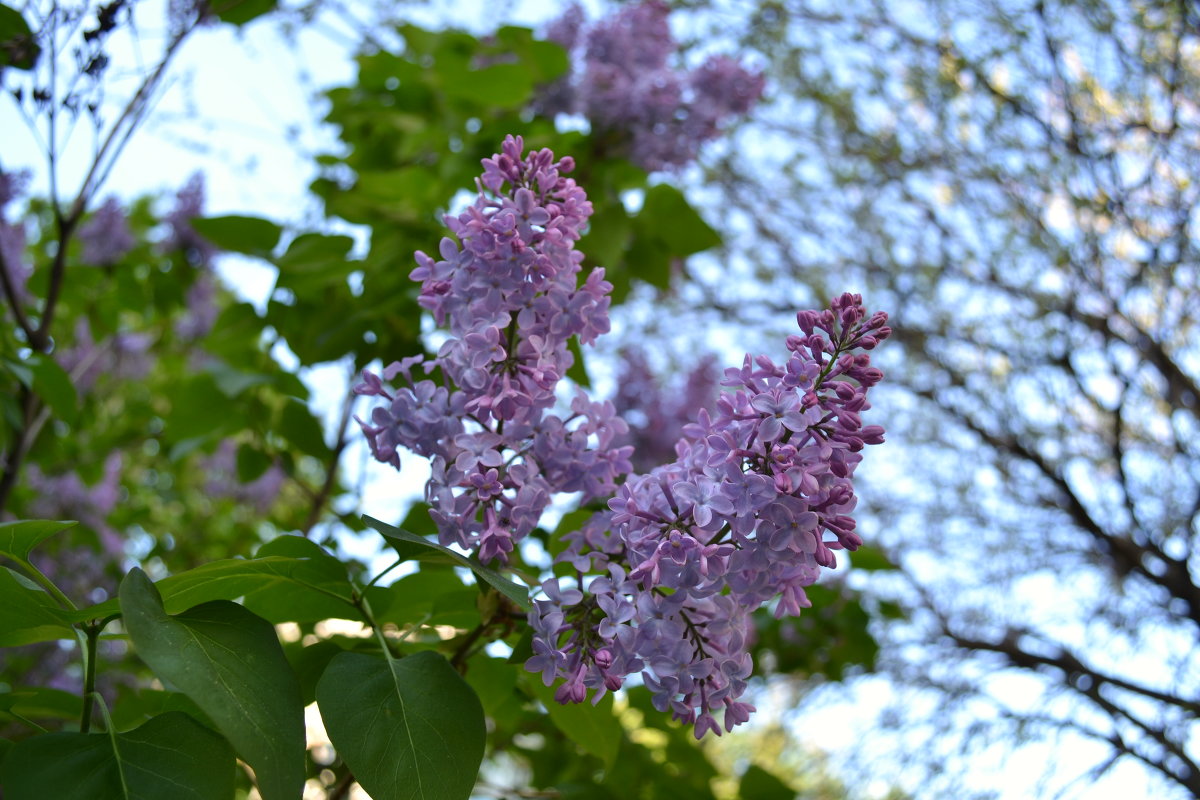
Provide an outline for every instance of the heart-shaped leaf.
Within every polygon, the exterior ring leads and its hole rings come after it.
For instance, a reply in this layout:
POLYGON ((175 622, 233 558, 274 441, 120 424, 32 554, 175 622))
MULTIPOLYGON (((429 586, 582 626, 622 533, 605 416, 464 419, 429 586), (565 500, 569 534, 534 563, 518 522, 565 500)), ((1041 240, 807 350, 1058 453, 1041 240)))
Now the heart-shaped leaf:
POLYGON ((442 656, 432 651, 424 651, 393 661, 379 656, 348 652, 335 655, 318 683, 316 695, 325 727, 334 746, 362 786, 375 800, 464 800, 470 796, 483 755, 486 732, 482 707, 476 694, 442 656))
POLYGON ((125 626, 137 652, 162 680, 172 684, 194 701, 231 743, 239 756, 255 770, 260 791, 265 800, 293 800, 300 795, 305 777, 305 733, 299 684, 285 657, 271 623, 228 601, 212 601, 173 616, 167 614, 157 589, 143 571, 134 568, 121 583, 119 598, 125 626))
POLYGON ((222 737, 181 712, 171 712, 155 717, 133 731, 120 734, 55 733, 29 738, 13 745, 0 768, 5 797, 9 800, 161 800, 227 800, 234 795, 236 766, 233 751, 222 737))

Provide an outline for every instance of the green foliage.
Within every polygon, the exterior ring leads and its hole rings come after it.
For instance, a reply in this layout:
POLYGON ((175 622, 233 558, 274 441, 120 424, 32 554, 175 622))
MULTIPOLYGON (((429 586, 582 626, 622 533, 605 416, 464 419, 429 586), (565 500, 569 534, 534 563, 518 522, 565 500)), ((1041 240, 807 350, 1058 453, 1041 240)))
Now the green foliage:
POLYGON ((181 712, 168 712, 129 732, 105 734, 55 733, 29 739, 15 744, 0 767, 0 777, 8 798, 15 800, 41 800, 48 797, 76 800, 153 800, 169 797, 184 800, 226 800, 233 795, 236 764, 232 750, 224 739, 181 712))
POLYGON ((739 799, 744 800, 794 800, 796 793, 778 778, 760 767, 752 764, 742 776, 739 786, 739 799))
POLYGON ((216 16, 224 22, 240 26, 244 25, 267 14, 276 9, 278 0, 215 0, 211 7, 216 16))
POLYGON ((70 617, 47 592, 27 578, 6 567, 0 567, 0 646, 11 646, 73 637, 73 632, 70 617))
POLYGON ((28 24, 20 12, 6 5, 0 4, 0 68, 7 66, 23 70, 32 70, 42 50, 28 24))
POLYGON ((268 220, 245 216, 233 215, 229 216, 192 219, 191 224, 195 231, 222 250, 260 256, 268 256, 278 243, 282 230, 280 226, 268 220))
POLYGON ((482 564, 474 557, 466 557, 448 548, 401 529, 387 524, 365 515, 364 522, 383 536, 404 560, 411 558, 435 563, 454 564, 471 570, 479 580, 495 588, 520 608, 525 609, 529 607, 528 590, 502 576, 495 570, 482 564))
POLYGON ((0 523, 0 554, 20 562, 27 561, 32 550, 45 540, 77 524, 75 521, 19 520, 0 523))
POLYGON ((554 688, 545 686, 536 676, 526 676, 526 683, 545 707, 554 725, 571 741, 578 745, 582 750, 599 758, 606 769, 612 769, 623 737, 623 730, 613 711, 612 694, 607 694, 598 704, 561 704, 554 699, 554 688))
POLYGON ((485 729, 483 711, 477 696, 441 655, 426 651, 398 659, 343 652, 331 660, 315 690, 328 735, 365 790, 378 800, 465 800, 471 793, 484 751, 485 729))
POLYGON ((177 615, 168 615, 157 590, 141 570, 135 569, 122 581, 120 597, 123 620, 140 658, 162 679, 178 687, 205 712, 243 760, 254 769, 263 800, 294 798, 304 784, 304 724, 298 684, 269 623, 238 605, 222 600, 208 602, 177 615))

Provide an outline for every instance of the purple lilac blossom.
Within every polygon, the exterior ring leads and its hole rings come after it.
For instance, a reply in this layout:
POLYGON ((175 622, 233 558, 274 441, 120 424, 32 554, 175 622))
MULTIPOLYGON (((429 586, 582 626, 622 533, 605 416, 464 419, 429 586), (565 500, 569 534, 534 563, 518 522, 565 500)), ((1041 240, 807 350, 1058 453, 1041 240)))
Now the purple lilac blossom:
POLYGON ((598 268, 579 283, 582 254, 573 248, 593 208, 582 189, 566 175, 575 167, 572 158, 557 160, 549 149, 525 153, 522 138, 509 136, 500 153, 484 161, 476 202, 460 215, 444 218, 458 240, 442 238, 438 260, 419 251, 411 277, 422 284, 419 302, 450 333, 434 359, 411 358, 388 365, 381 377, 365 372, 355 391, 387 401, 373 409, 368 421, 359 420, 376 458, 399 468, 400 447, 431 459, 433 475, 425 491, 442 542, 477 549, 482 561, 505 560, 517 542, 532 531, 555 493, 582 492, 585 500, 607 497, 630 467, 630 448, 613 445, 627 429, 610 403, 592 403, 580 392, 570 404, 570 413, 553 413, 558 384, 574 361, 567 343, 571 336, 588 345, 608 329, 609 285, 598 268), (413 375, 418 366, 427 375, 440 367, 443 385, 413 375))
POLYGON ((23 194, 30 179, 29 171, 9 172, 0 168, 0 214, 2 214, 9 203, 23 194))
POLYGON ((557 698, 576 702, 620 687, 629 674, 640 672, 657 708, 692 726, 697 738, 745 723, 753 707, 739 700, 752 669, 748 648, 750 612, 773 602, 776 617, 794 616, 810 605, 803 589, 816 581, 822 569, 835 567, 837 550, 854 550, 861 544, 852 515, 855 503, 852 475, 865 445, 883 442, 883 428, 862 425, 867 390, 883 378, 865 354, 890 334, 885 313, 866 314, 859 295, 844 294, 827 311, 798 313, 801 334, 787 337, 788 361, 778 365, 765 356, 747 357, 741 368, 727 369, 714 413, 702 409, 677 443, 675 461, 628 478, 602 512, 576 533, 565 535, 568 547, 557 559, 578 569, 580 578, 547 581, 531 615, 535 655, 526 664, 549 684, 562 679, 557 698))
POLYGON ((186 293, 185 303, 186 309, 175 324, 175 331, 178 336, 186 341, 193 341, 203 338, 212 330, 220 311, 216 301, 217 291, 217 284, 215 276, 207 271, 198 275, 186 293))
POLYGON ((31 516, 44 519, 73 519, 97 532, 105 557, 118 561, 124 558, 123 540, 120 534, 108 524, 107 519, 115 508, 122 495, 120 481, 123 458, 119 451, 113 451, 106 457, 102 479, 93 486, 86 485, 75 471, 51 476, 43 473, 37 464, 30 464, 26 474, 27 486, 37 494, 30 507, 31 516))
POLYGON ((859 548, 852 477, 865 445, 883 442, 883 428, 863 425, 867 391, 883 378, 866 353, 891 334, 886 313, 866 314, 859 295, 843 294, 827 310, 798 313, 800 333, 787 337, 788 360, 780 365, 761 355, 727 371, 713 412, 701 408, 675 445, 673 461, 627 478, 630 448, 615 444, 626 428, 610 403, 594 403, 580 390, 570 403, 570 415, 554 413, 557 383, 570 365, 569 336, 588 344, 607 329, 608 286, 598 268, 579 286, 581 255, 573 246, 592 208, 581 188, 564 176, 574 164, 545 150, 523 155, 523 140, 509 136, 501 153, 485 161, 476 204, 445 222, 459 240, 442 239, 439 260, 419 252, 413 278, 422 282, 420 302, 449 333, 436 358, 412 357, 388 365, 381 376, 366 371, 354 392, 383 399, 361 425, 376 459, 399 468, 401 447, 432 460, 426 496, 442 542, 475 549, 483 561, 506 560, 517 542, 532 530, 555 493, 580 492, 583 503, 607 498, 607 509, 563 537, 567 546, 557 559, 574 567, 577 578, 545 580, 528 618, 534 634, 527 670, 539 673, 560 702, 596 701, 638 672, 657 708, 692 726, 697 738, 745 723, 754 707, 740 700, 754 666, 748 651, 752 611, 771 603, 777 617, 794 616, 810 605, 804 589, 836 563, 835 551, 859 548))
POLYGON ((596 133, 621 142, 627 156, 648 170, 679 168, 694 160, 701 144, 716 137, 729 118, 747 113, 762 95, 765 77, 727 56, 713 56, 699 68, 689 71, 669 65, 678 48, 668 22, 670 7, 660 0, 648 0, 625 8, 583 30, 583 11, 575 3, 546 29, 546 37, 578 55, 582 68, 552 84, 538 102, 542 113, 580 113, 587 117, 596 133))
POLYGON ((216 247, 197 233, 191 225, 191 220, 202 215, 205 198, 205 187, 203 175, 195 172, 177 193, 174 208, 163 218, 170 230, 164 246, 168 251, 177 250, 182 251, 190 257, 198 266, 205 267, 209 266, 214 255, 218 252, 216 247))
POLYGON ((260 514, 264 514, 275 504, 286 478, 285 473, 278 464, 272 463, 262 475, 246 484, 238 480, 237 465, 237 442, 232 439, 224 439, 213 454, 203 460, 202 467, 208 477, 205 486, 207 494, 216 498, 227 498, 252 507, 260 514))
POLYGON ((686 376, 681 385, 677 383, 665 384, 655 375, 644 353, 635 347, 621 350, 622 361, 618 371, 617 388, 612 401, 618 413, 627 423, 630 433, 620 442, 633 446, 632 462, 636 471, 647 472, 655 466, 675 459, 675 446, 685 425, 693 420, 697 409, 712 407, 717 399, 721 377, 716 358, 710 354, 699 360, 686 376))
POLYGON ((85 263, 96 266, 107 266, 117 262, 137 244, 131 233, 125 213, 116 197, 110 197, 98 208, 90 219, 80 229, 78 235, 82 245, 82 259, 85 263))
POLYGON ((152 365, 151 347, 154 342, 148 333, 123 332, 115 334, 98 343, 94 341, 87 317, 80 317, 76 323, 73 342, 57 353, 56 359, 61 367, 67 372, 78 391, 84 393, 90 391, 102 375, 125 380, 138 380, 148 373, 152 365))
MULTIPOLYGON (((26 263, 24 257, 26 238, 25 222, 9 223, 7 219, 6 206, 23 194, 30 178, 28 171, 7 172, 0 168, 0 268, 6 269, 17 298, 26 303, 30 298, 26 286, 32 271, 26 263)), ((0 300, 4 299, 0 292, 0 300)))

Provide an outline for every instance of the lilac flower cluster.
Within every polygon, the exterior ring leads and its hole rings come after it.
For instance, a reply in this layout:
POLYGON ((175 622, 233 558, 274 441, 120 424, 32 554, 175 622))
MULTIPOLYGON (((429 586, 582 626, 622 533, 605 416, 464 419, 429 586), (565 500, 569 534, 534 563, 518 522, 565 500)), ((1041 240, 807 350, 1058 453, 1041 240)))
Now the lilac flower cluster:
POLYGON ((177 193, 174 208, 163 218, 169 229, 169 234, 164 244, 166 250, 181 250, 190 257, 197 266, 208 267, 218 250, 213 244, 198 234, 190 223, 192 219, 202 214, 205 198, 205 187, 203 174, 197 173, 190 177, 188 181, 177 193))
POLYGON ((747 648, 750 612, 774 600, 776 617, 797 615, 810 604, 803 589, 816 581, 822 567, 834 568, 836 549, 855 550, 862 542, 855 531, 852 475, 865 445, 883 442, 883 428, 863 425, 867 391, 883 377, 866 354, 890 334, 885 313, 866 315, 859 295, 844 294, 827 311, 798 313, 801 332, 786 339, 790 357, 780 366, 765 356, 747 357, 740 369, 727 369, 714 414, 702 409, 676 445, 677 460, 642 475, 631 476, 608 503, 609 508, 573 535, 560 559, 575 567, 578 577, 570 589, 553 579, 542 586, 547 599, 537 601, 530 618, 535 631, 534 652, 526 667, 541 672, 547 685, 563 678, 557 698, 579 702, 592 689, 598 695, 621 686, 626 676, 639 671, 658 708, 693 726, 697 737, 721 731, 713 712, 722 711, 725 731, 745 721, 753 707, 739 701, 752 667, 747 648))
POLYGON ((286 479, 286 474, 277 463, 272 463, 258 478, 246 483, 239 481, 237 467, 237 442, 233 439, 224 439, 214 453, 201 461, 202 470, 206 476, 205 490, 211 498, 227 498, 252 507, 260 514, 267 513, 278 498, 286 479))
POLYGON ((24 259, 24 252, 26 244, 26 228, 23 222, 9 223, 7 219, 6 206, 24 193, 30 178, 28 171, 14 172, 7 172, 0 168, 0 268, 5 268, 18 301, 25 302, 30 299, 26 286, 32 271, 24 259))
POLYGON ((694 420, 697 409, 713 407, 718 399, 721 375, 716 357, 710 354, 699 360, 684 378, 681 385, 665 385, 652 370, 644 352, 634 347, 621 350, 622 361, 617 373, 617 386, 613 399, 614 406, 629 427, 629 435, 622 441, 634 447, 631 460, 636 471, 645 472, 675 457, 675 444, 681 436, 685 425, 694 420))
POLYGON ((586 344, 607 330, 608 286, 597 269, 579 286, 581 254, 573 247, 592 208, 580 187, 564 175, 574 164, 545 150, 524 155, 521 138, 507 138, 501 154, 485 160, 476 203, 446 223, 459 240, 442 239, 439 260, 418 252, 413 278, 422 282, 420 302, 448 332, 436 358, 412 357, 388 366, 381 377, 365 371, 355 393, 383 398, 362 426, 376 459, 399 468, 400 447, 432 459, 426 496, 442 542, 475 549, 483 561, 502 560, 534 528, 555 492, 578 492, 584 503, 607 499, 607 509, 564 538, 567 546, 558 559, 574 568, 576 578, 546 580, 529 618, 534 635, 527 669, 540 673, 547 686, 561 679, 556 699, 574 703, 617 689, 636 672, 653 693, 656 707, 693 726, 697 738, 745 723, 754 708, 740 700, 752 670, 749 614, 772 602, 776 616, 796 615, 810 605, 805 593, 823 568, 834 568, 836 550, 855 550, 862 542, 855 531, 853 474, 865 445, 883 442, 883 428, 862 423, 869 389, 883 378, 867 353, 890 334, 885 313, 867 314, 858 295, 842 294, 827 311, 798 313, 800 333, 788 337, 786 363, 747 356, 741 368, 727 369, 713 412, 701 408, 675 444, 673 461, 618 483, 630 470, 630 449, 616 443, 626 429, 611 403, 595 403, 578 391, 560 416, 556 387, 573 360, 566 344, 573 335, 586 344))
POLYGON ((154 341, 149 333, 127 332, 117 333, 97 343, 94 339, 88 319, 82 316, 76 322, 73 341, 70 346, 62 348, 55 357, 58 363, 70 376, 79 393, 89 393, 102 376, 126 380, 138 380, 149 372, 153 363, 151 348, 154 341))
POLYGON ((700 145, 716 137, 722 124, 732 117, 747 113, 762 94, 765 79, 728 56, 714 56, 691 72, 668 65, 678 48, 668 25, 669 7, 662 0, 652 0, 628 6, 585 29, 582 9, 574 4, 547 29, 547 37, 571 51, 582 51, 583 70, 548 87, 540 102, 545 113, 580 113, 587 117, 596 131, 623 141, 628 157, 650 171, 683 166, 695 159, 700 145))
POLYGON ((613 493, 618 478, 630 470, 629 448, 613 446, 614 438, 627 430, 610 403, 593 403, 580 391, 570 403, 570 413, 556 414, 558 384, 574 361, 567 343, 573 336, 586 345, 608 330, 609 285, 602 269, 593 270, 579 285, 582 255, 573 247, 593 209, 584 192, 567 174, 575 167, 572 158, 556 159, 545 149, 524 155, 522 138, 509 136, 500 153, 485 161, 476 202, 457 217, 446 216, 446 224, 459 240, 442 239, 439 261, 419 251, 411 277, 422 283, 419 301, 449 333, 435 359, 411 358, 388 365, 381 378, 366 371, 356 393, 381 397, 387 402, 373 409, 369 423, 359 420, 376 458, 399 468, 399 447, 432 459, 432 475, 425 492, 442 541, 478 550, 481 560, 506 559, 517 541, 532 531, 555 493, 581 492, 586 499, 603 498, 613 493), (439 380, 415 378, 412 370, 419 365, 427 377, 437 371, 439 380))
POLYGON ((102 479, 93 486, 87 486, 76 472, 68 472, 58 475, 45 475, 37 464, 30 464, 26 473, 27 485, 36 495, 30 507, 32 516, 45 519, 73 519, 97 533, 104 557, 120 562, 124 557, 123 536, 106 521, 121 499, 123 491, 120 481, 123 464, 121 452, 113 451, 106 457, 102 479))
POLYGON ((130 230, 126 216, 118 200, 114 197, 110 197, 97 209, 89 221, 81 227, 78 234, 82 245, 82 258, 85 263, 96 266, 106 266, 116 263, 135 246, 136 242, 130 230))

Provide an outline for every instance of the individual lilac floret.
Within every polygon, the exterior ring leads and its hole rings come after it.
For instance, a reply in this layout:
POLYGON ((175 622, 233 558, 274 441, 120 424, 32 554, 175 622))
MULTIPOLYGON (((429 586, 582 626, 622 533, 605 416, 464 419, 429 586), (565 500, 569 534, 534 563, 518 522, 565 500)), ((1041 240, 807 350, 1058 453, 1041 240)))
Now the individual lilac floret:
POLYGON ((613 444, 627 430, 610 403, 594 403, 579 395, 566 415, 555 413, 558 385, 574 361, 567 343, 573 336, 586 345, 608 330, 609 285, 598 268, 579 283, 581 254, 573 248, 593 209, 584 192, 567 174, 575 167, 571 158, 556 159, 549 149, 524 153, 522 138, 509 136, 499 154, 484 160, 475 203, 460 215, 444 220, 457 239, 443 238, 437 259, 418 251, 412 278, 422 283, 419 301, 449 333, 434 360, 410 359, 390 365, 381 377, 365 372, 355 392, 383 399, 361 424, 375 458, 399 468, 401 449, 432 459, 432 476, 425 493, 442 542, 477 549, 482 560, 506 560, 516 543, 533 530, 554 494, 580 491, 586 499, 606 498, 629 469, 629 448, 613 444), (418 365, 426 376, 439 369, 441 383, 413 374, 418 365))
POLYGON ((136 242, 130 230, 126 216, 118 200, 114 197, 110 197, 98 208, 88 222, 81 227, 78 234, 82 245, 82 260, 87 264, 95 266, 106 266, 116 263, 135 246, 136 242))
POLYGON ((748 651, 749 613, 769 603, 778 617, 796 615, 811 605, 803 589, 816 581, 822 569, 835 567, 835 551, 860 547, 852 513, 855 503, 852 475, 865 445, 882 443, 882 427, 863 425, 867 391, 883 377, 865 353, 890 335, 886 314, 866 315, 859 295, 844 294, 823 312, 801 312, 796 319, 803 334, 787 337, 788 361, 780 366, 765 356, 746 357, 742 367, 727 370, 715 412, 701 411, 676 445, 677 460, 626 480, 608 502, 609 512, 595 516, 581 531, 566 535, 567 549, 557 558, 581 571, 575 592, 555 584, 532 613, 535 655, 527 667, 564 680, 556 697, 575 702, 620 686, 627 675, 639 671, 658 708, 693 726, 697 738, 742 724, 754 708, 739 701, 752 668, 748 651), (589 580, 584 571, 609 573, 589 580))
POLYGON ((548 88, 537 104, 542 113, 579 113, 587 117, 595 131, 618 143, 624 154, 648 170, 676 169, 694 160, 701 144, 718 136, 723 125, 733 117, 746 114, 763 93, 764 78, 728 56, 714 56, 692 72, 670 66, 678 47, 668 24, 669 6, 660 0, 649 0, 628 6, 583 30, 583 13, 576 3, 546 29, 547 38, 574 52, 582 64, 575 74, 561 78, 548 88))

